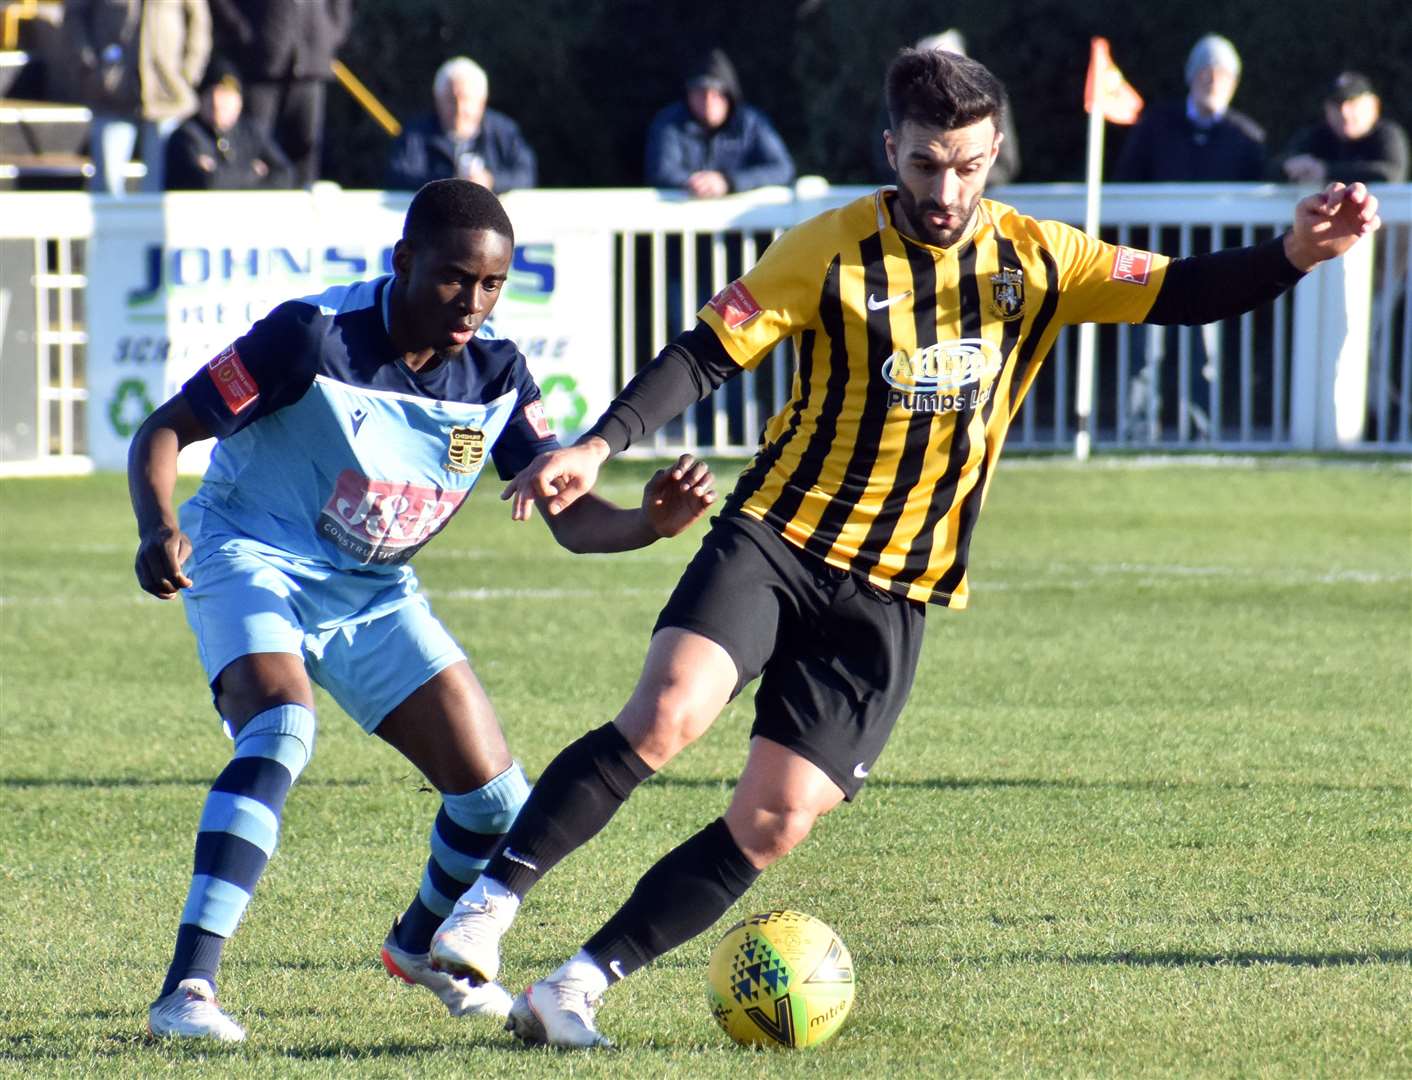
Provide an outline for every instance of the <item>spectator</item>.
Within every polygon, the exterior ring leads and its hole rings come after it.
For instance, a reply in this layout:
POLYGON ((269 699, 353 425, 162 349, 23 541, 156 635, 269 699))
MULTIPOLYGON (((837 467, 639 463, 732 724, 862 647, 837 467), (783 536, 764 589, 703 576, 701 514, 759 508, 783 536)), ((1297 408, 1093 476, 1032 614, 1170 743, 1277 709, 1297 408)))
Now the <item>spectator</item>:
POLYGON ((710 198, 771 185, 792 183, 796 169, 786 146, 763 113, 744 102, 734 67, 722 49, 713 49, 687 71, 683 99, 664 107, 653 119, 646 139, 645 176, 648 186, 682 189, 695 198, 710 198))
POLYGON ((1324 101, 1325 121, 1302 130, 1294 137, 1279 161, 1280 178, 1303 184, 1323 184, 1327 181, 1403 183, 1408 179, 1408 135, 1398 123, 1381 118, 1381 102, 1370 81, 1359 72, 1345 71, 1334 80, 1324 101))
POLYGON ((215 19, 218 50, 238 66, 243 84, 245 114, 251 122, 278 143, 294 167, 298 186, 308 188, 318 179, 324 122, 326 82, 332 77, 332 62, 351 25, 351 0, 210 0, 215 19))
MULTIPOLYGON (((1121 182, 1253 182, 1262 179, 1265 166, 1265 132, 1251 118, 1229 107, 1241 77, 1242 60, 1230 40, 1212 33, 1196 41, 1184 65, 1188 94, 1183 101, 1160 102, 1145 110, 1126 142, 1112 179, 1121 182)), ((1177 402, 1185 399, 1188 430, 1201 439, 1210 438, 1211 384, 1217 373, 1212 359, 1221 351, 1223 327, 1212 322, 1193 328, 1141 326, 1131 328, 1137 371, 1130 388, 1129 407, 1134 429, 1155 442, 1164 426, 1178 422, 1181 414, 1177 402), (1183 334, 1189 339, 1191 352, 1185 382, 1177 359, 1183 334)))
POLYGON ((488 79, 482 67, 464 56, 445 61, 435 74, 432 90, 436 109, 408 124, 393 146, 384 183, 389 189, 416 190, 429 181, 453 177, 471 180, 499 194, 510 189, 535 187, 537 180, 537 158, 515 122, 506 115, 488 107, 488 79))
POLYGON ((280 189, 293 187, 294 168, 274 141, 242 115, 243 101, 239 78, 230 63, 218 60, 209 67, 201 91, 199 112, 181 125, 166 146, 166 190, 203 190, 280 189))
MULTIPOLYGON (((1002 107, 998 119, 998 129, 1002 137, 997 158, 989 173, 986 191, 1013 183, 1020 171, 1020 154, 1011 105, 1007 95, 1002 94, 1002 107)), ((881 133, 888 129, 890 123, 884 101, 875 124, 875 133, 870 140, 872 163, 875 174, 883 184, 893 184, 897 176, 888 160, 881 133)), ((964 57, 968 55, 964 38, 959 30, 952 28, 940 33, 920 38, 914 47, 920 50, 936 50, 964 57)))
POLYGON ((1263 178, 1265 166, 1264 130, 1247 116, 1229 107, 1241 76, 1241 58, 1228 38, 1209 33, 1195 44, 1186 61, 1185 76, 1189 91, 1184 101, 1161 102, 1147 109, 1128 137, 1112 179, 1121 182, 1160 182, 1257 181, 1263 178))
POLYGON ((93 113, 89 150, 95 166, 92 190, 123 196, 127 171, 135 146, 146 169, 141 187, 145 193, 163 190, 164 145, 171 132, 197 108, 196 87, 207 64, 211 46, 210 14, 206 0, 67 0, 62 25, 78 66, 79 98, 93 113))

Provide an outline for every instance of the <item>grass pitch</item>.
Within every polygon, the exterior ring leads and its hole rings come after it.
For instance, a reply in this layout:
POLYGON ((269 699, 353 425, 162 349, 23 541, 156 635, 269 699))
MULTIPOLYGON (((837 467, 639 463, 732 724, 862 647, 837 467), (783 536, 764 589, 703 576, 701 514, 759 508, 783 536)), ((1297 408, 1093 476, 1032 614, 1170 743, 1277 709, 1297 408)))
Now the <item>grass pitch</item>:
MULTIPOLYGON (((0 508, 0 1073, 30 1076, 615 1076, 1086 1075, 1412 1076, 1412 471, 1391 465, 1008 462, 1002 469, 973 547, 971 610, 932 610, 919 678, 894 738, 857 802, 823 821, 807 845, 762 877, 739 911, 789 905, 823 918, 843 936, 857 962, 858 1000, 839 1038, 814 1052, 762 1056, 733 1047, 713 1025, 703 998, 707 954, 724 924, 613 990, 599 1020, 621 1049, 600 1056, 523 1050, 489 1023, 451 1019, 431 996, 383 975, 376 948, 417 884, 436 800, 402 760, 323 700, 318 750, 286 806, 283 838, 223 968, 222 1000, 251 1036, 228 1053, 144 1042, 145 1008, 162 978, 187 883, 195 823, 208 785, 227 758, 180 608, 141 596, 130 573, 135 537, 121 477, 3 482, 0 508)), ((696 545, 686 538, 626 556, 575 557, 557 550, 540 524, 513 526, 491 479, 417 564, 436 610, 464 643, 532 777, 566 741, 612 717, 634 683, 654 615, 696 545)), ((707 736, 637 794, 602 835, 563 864, 532 894, 506 947, 506 984, 516 988, 555 965, 609 914, 655 857, 720 812, 745 755, 749 694, 707 736)), ((647 468, 623 464, 607 475, 608 494, 632 501, 647 468)))

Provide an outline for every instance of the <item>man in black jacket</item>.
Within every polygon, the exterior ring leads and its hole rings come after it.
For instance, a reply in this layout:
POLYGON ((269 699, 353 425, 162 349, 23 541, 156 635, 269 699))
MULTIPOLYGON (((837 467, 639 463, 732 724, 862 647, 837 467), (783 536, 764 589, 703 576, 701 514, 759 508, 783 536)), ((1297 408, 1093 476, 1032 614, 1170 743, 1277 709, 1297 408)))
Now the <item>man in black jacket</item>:
POLYGON ((274 137, 294 166, 299 186, 309 187, 318 179, 325 107, 325 84, 331 78, 333 60, 351 25, 351 0, 209 0, 215 27, 216 52, 237 63, 244 86, 245 112, 252 124, 274 137))
POLYGON ((1396 123, 1381 117, 1381 102, 1370 81, 1360 73, 1349 71, 1339 75, 1330 87, 1324 103, 1325 121, 1305 129, 1294 137, 1280 161, 1282 177, 1296 183, 1322 184, 1329 180, 1372 183, 1401 183, 1407 180, 1409 152, 1407 133, 1396 123))
POLYGON ((433 180, 455 177, 470 180, 500 194, 514 188, 533 188, 537 182, 537 160, 515 121, 499 111, 487 107, 489 81, 482 67, 463 55, 446 61, 437 71, 432 84, 436 111, 411 120, 394 144, 388 162, 384 183, 388 189, 414 191, 433 180))
POLYGON ((167 190, 210 190, 285 189, 293 186, 294 168, 274 141, 242 115, 243 101, 240 80, 230 65, 219 61, 208 69, 202 85, 199 112, 184 122, 166 144, 165 183, 167 190))
MULTIPOLYGON (((1190 91, 1184 100, 1159 103, 1147 109, 1127 140, 1112 178, 1120 182, 1253 182, 1261 180, 1265 166, 1265 131, 1250 118, 1229 106, 1241 79, 1241 59, 1232 42, 1221 36, 1210 33, 1199 40, 1188 55, 1184 74, 1190 91)), ((1223 328, 1215 323, 1185 330, 1174 326, 1134 328, 1134 352, 1139 372, 1130 388, 1129 409, 1135 431, 1145 430, 1147 439, 1156 440, 1164 429, 1176 427, 1178 438, 1209 438, 1211 385, 1217 371, 1212 363, 1223 328), (1189 337, 1191 353, 1186 379, 1178 361, 1181 335, 1189 337), (1180 427, 1185 399, 1186 431, 1180 427)), ((1199 229, 1195 242, 1201 246, 1218 242, 1199 229)))
POLYGON ((1190 53, 1184 70, 1190 93, 1183 101, 1161 103, 1148 108, 1128 138, 1112 179, 1121 182, 1158 182, 1259 181, 1263 173, 1265 132, 1247 116, 1228 107, 1240 80, 1241 60, 1230 40, 1212 33, 1199 40, 1190 53))

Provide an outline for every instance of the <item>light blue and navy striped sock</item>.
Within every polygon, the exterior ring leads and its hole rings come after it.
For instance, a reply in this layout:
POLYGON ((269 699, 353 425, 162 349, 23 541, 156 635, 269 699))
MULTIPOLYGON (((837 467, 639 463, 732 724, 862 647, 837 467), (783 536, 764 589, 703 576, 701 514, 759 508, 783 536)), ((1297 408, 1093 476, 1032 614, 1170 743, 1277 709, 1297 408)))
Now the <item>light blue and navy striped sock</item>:
POLYGON ((443 795, 443 804, 436 818, 430 836, 431 852, 418 893, 396 927, 398 947, 415 954, 427 953, 432 937, 461 894, 475 881, 514 820, 530 789, 521 767, 514 765, 480 788, 463 794, 443 795))
POLYGON ((313 713, 301 705, 287 704, 264 711, 251 719, 236 736, 234 756, 212 786, 204 807, 196 840, 193 877, 181 919, 174 957, 161 992, 167 995, 184 978, 205 978, 213 984, 224 941, 233 933, 276 846, 282 809, 291 785, 309 761, 314 748, 315 720, 313 713))

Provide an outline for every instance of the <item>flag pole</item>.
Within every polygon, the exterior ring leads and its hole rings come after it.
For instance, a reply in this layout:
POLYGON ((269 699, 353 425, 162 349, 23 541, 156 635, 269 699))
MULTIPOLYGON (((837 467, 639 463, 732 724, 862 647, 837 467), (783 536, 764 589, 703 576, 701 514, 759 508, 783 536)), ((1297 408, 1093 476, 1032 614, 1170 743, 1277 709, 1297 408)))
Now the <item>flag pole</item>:
MULTIPOLYGON (((1099 234, 1104 134, 1104 111, 1101 93, 1106 81, 1108 58, 1106 47, 1100 47, 1096 39, 1092 46, 1090 73, 1094 90, 1088 116, 1087 135, 1086 194, 1084 232, 1096 238, 1099 234)), ((1093 322, 1083 322, 1079 329, 1075 408, 1077 419, 1075 459, 1083 463, 1089 459, 1092 445, 1091 424, 1094 361, 1096 348, 1096 330, 1093 322)))

